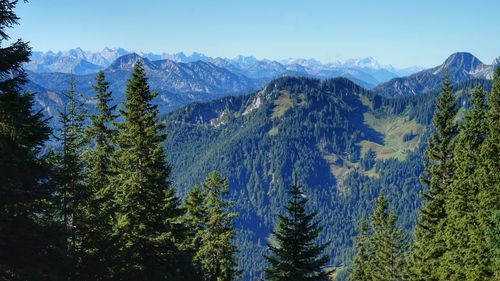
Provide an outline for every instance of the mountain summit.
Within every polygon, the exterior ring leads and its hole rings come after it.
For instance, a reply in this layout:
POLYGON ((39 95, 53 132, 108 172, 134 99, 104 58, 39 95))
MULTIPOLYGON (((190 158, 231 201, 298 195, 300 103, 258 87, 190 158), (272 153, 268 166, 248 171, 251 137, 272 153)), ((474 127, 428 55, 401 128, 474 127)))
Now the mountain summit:
POLYGON ((468 72, 472 72, 474 70, 483 66, 485 65, 480 61, 480 60, 470 53, 464 52, 458 52, 449 56, 446 60, 441 66, 441 68, 459 68, 468 72))
POLYGON ((131 53, 122 56, 116 59, 106 70, 109 71, 119 71, 117 70, 131 71, 134 65, 139 61, 147 68, 151 69, 155 69, 158 67, 152 63, 151 62, 151 61, 147 59, 142 57, 135 53, 131 53))
POLYGON ((401 96, 416 95, 425 92, 439 89, 445 76, 448 75, 451 82, 455 84, 467 81, 473 79, 492 79, 494 67, 493 65, 486 65, 473 55, 466 52, 458 52, 449 56, 441 65, 415 73, 406 77, 396 78, 377 86, 374 90, 377 94, 388 96, 401 96))
POLYGON ((493 70, 483 63, 477 58, 471 54, 466 52, 458 52, 449 56, 443 64, 439 66, 434 68, 435 70, 433 74, 441 76, 446 74, 446 71, 448 71, 449 75, 455 77, 449 77, 453 80, 457 80, 458 81, 471 79, 470 75, 476 78, 491 78, 489 74, 493 70))

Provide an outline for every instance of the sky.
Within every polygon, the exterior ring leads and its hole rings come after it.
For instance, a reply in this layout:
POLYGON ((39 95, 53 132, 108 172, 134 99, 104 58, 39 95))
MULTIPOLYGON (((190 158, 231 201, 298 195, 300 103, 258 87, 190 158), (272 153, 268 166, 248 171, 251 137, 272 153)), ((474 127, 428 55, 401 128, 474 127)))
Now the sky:
POLYGON ((80 47, 85 50, 99 51, 106 47, 121 47, 128 50, 159 53, 200 52, 210 56, 233 57, 241 54, 270 59, 303 58, 314 58, 324 62, 353 58, 373 57, 381 63, 402 67, 415 65, 428 67, 440 64, 451 54, 458 51, 470 52, 489 65, 500 53, 500 1, 496 0, 363 0, 194 0, 31 0, 27 3, 19 2, 16 12, 21 17, 20 24, 9 33, 13 39, 21 38, 30 42, 34 50, 41 51, 51 50, 56 51, 80 47))

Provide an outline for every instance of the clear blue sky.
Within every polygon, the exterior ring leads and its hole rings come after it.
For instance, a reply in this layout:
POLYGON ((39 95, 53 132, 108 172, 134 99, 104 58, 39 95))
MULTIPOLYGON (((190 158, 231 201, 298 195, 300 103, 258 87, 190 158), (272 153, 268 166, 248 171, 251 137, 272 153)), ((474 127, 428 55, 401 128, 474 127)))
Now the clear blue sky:
POLYGON ((316 58, 323 61, 372 56, 384 64, 392 64, 396 66, 431 66, 439 64, 450 54, 457 51, 469 51, 488 64, 500 54, 500 0, 470 0, 342 0, 170 0, 32 0, 28 3, 20 3, 16 11, 21 18, 21 25, 10 32, 13 38, 22 38, 29 41, 35 50, 64 50, 76 47, 92 50, 100 50, 106 47, 121 47, 131 50, 172 53, 182 51, 188 53, 196 51, 212 56, 234 57, 239 54, 253 55, 259 58, 281 59, 291 57, 316 58))

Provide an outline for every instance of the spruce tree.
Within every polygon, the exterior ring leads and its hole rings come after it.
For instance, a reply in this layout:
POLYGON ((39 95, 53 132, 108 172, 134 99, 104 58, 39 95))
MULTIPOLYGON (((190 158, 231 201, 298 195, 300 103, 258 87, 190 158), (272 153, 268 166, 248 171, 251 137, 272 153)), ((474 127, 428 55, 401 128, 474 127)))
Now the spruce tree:
POLYGON ((371 281, 371 261, 372 253, 370 241, 370 229, 369 224, 365 218, 360 220, 358 227, 358 235, 354 238, 355 242, 354 247, 355 251, 355 255, 352 261, 351 267, 351 271, 348 280, 351 281, 371 281))
POLYGON ((116 194, 116 220, 113 232, 117 241, 118 253, 116 265, 113 269, 116 278, 120 280, 179 280, 185 275, 179 262, 182 253, 179 248, 182 236, 180 224, 180 220, 182 213, 179 207, 179 201, 169 183, 170 168, 166 163, 162 143, 165 139, 165 135, 162 131, 164 127, 158 120, 158 108, 151 103, 156 94, 151 92, 148 85, 145 71, 141 63, 137 62, 126 88, 126 100, 124 104, 124 110, 120 111, 123 121, 118 124, 117 150, 115 154, 116 162, 112 184, 116 194))
POLYGON ((480 160, 479 156, 480 148, 484 140, 486 131, 485 122, 485 117, 487 109, 485 98, 485 93, 479 85, 473 90, 471 95, 472 107, 467 111, 456 141, 454 161, 456 169, 454 182, 447 188, 445 205, 447 215, 445 219, 443 236, 446 243, 446 251, 443 256, 439 272, 441 280, 486 280, 490 278, 485 266, 486 258, 483 253, 486 248, 485 240, 481 238, 481 231, 479 224, 478 210, 480 209, 478 197, 479 189, 477 178, 477 171, 480 160))
POLYGON ((318 280, 328 280, 329 273, 325 267, 328 261, 328 256, 322 254, 327 246, 326 244, 318 244, 317 240, 321 231, 320 222, 315 219, 317 212, 307 212, 307 204, 308 200, 301 187, 295 184, 291 188, 290 192, 291 196, 286 207, 286 215, 280 215, 275 229, 272 233, 268 247, 271 253, 265 257, 269 265, 265 270, 266 278, 273 281, 318 280))
POLYGON ((84 153, 85 164, 86 168, 85 175, 85 187, 88 191, 89 195, 83 215, 84 223, 84 231, 82 241, 83 256, 80 267, 82 278, 88 280, 103 280, 109 273, 107 268, 113 255, 113 241, 110 239, 114 212, 113 205, 113 191, 110 184, 112 165, 112 155, 115 149, 114 140, 115 129, 111 126, 117 116, 113 114, 117 106, 111 104, 112 94, 109 90, 109 83, 105 81, 104 71, 96 74, 96 83, 94 87, 97 113, 90 116, 91 122, 85 133, 86 140, 90 145, 84 153))
POLYGON ((397 216, 394 211, 388 211, 388 203, 382 192, 377 199, 376 207, 371 218, 371 225, 373 233, 370 239, 369 246, 372 252, 370 259, 369 266, 370 271, 368 274, 373 281, 395 281, 402 280, 404 264, 405 240, 403 232, 396 225, 397 216))
POLYGON ((408 261, 407 276, 408 280, 417 281, 430 281, 437 280, 436 272, 439 265, 439 261, 445 250, 445 243, 438 233, 442 231, 443 224, 442 223, 446 216, 445 203, 445 194, 446 190, 453 180, 454 174, 454 140, 458 131, 455 121, 457 113, 457 106, 452 91, 452 87, 448 77, 446 77, 439 95, 436 100, 436 106, 433 119, 433 124, 434 130, 429 140, 425 155, 427 161, 424 164, 425 170, 424 174, 421 178, 422 183, 428 188, 423 193, 422 204, 414 234, 414 239, 412 245, 412 251, 409 255, 408 261))
MULTIPOLYGON (((209 281, 228 281, 235 280, 239 277, 240 273, 237 269, 237 264, 235 256, 237 249, 233 242, 235 234, 234 224, 233 220, 236 214, 230 211, 231 203, 227 198, 228 192, 228 184, 227 179, 220 177, 218 173, 212 172, 206 179, 203 185, 203 189, 207 195, 204 203, 206 211, 206 221, 204 226, 199 232, 199 239, 195 239, 195 243, 201 244, 194 257, 195 263, 200 265, 201 268, 202 280, 209 281)), ((202 219, 203 217, 203 209, 199 210, 202 219)), ((200 193, 195 196, 199 197, 200 193)))
POLYGON ((486 114, 486 136, 480 150, 480 162, 478 170, 479 196, 479 218, 482 231, 486 236, 486 241, 488 244, 486 257, 484 261, 486 268, 491 272, 493 280, 500 280, 500 172, 500 92, 500 68, 497 67, 494 74, 491 93, 488 97, 488 111, 486 114))
POLYGON ((191 257, 193 262, 193 266, 196 271, 195 276, 202 276, 202 265, 200 260, 193 258, 200 250, 202 239, 203 230, 207 228, 208 218, 206 204, 205 200, 207 196, 206 190, 196 184, 188 193, 184 202, 184 207, 186 211, 186 226, 188 230, 186 239, 191 253, 191 257))
POLYGON ((49 167, 45 157, 41 156, 44 142, 49 138, 50 130, 42 112, 33 112, 33 95, 22 91, 21 87, 26 81, 26 75, 21 64, 28 62, 31 51, 28 44, 19 39, 8 45, 3 45, 10 40, 6 30, 18 24, 19 19, 13 11, 18 1, 0 0, 0 181, 0 280, 58 280, 53 274, 55 265, 49 255, 53 255, 56 248, 49 234, 48 227, 44 219, 46 210, 41 202, 45 201, 50 193, 45 184, 47 180, 49 167))
POLYGON ((67 103, 60 115, 60 120, 61 126, 58 139, 59 137, 61 144, 61 150, 58 156, 56 182, 57 180, 57 189, 56 196, 61 214, 64 230, 64 238, 67 242, 66 249, 66 255, 69 260, 68 274, 73 278, 77 278, 80 272, 78 268, 79 262, 83 255, 83 250, 81 246, 85 232, 84 223, 84 215, 90 195, 84 184, 84 162, 81 156, 84 150, 85 143, 84 138, 84 124, 86 116, 86 110, 82 101, 78 100, 82 97, 75 92, 75 81, 71 79, 69 89, 65 96, 67 99, 67 103))

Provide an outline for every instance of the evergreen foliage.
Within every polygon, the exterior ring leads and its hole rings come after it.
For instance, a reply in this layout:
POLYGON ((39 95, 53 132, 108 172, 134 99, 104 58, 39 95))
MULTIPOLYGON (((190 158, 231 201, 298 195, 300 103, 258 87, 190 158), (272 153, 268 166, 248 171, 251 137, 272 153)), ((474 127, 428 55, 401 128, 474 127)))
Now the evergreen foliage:
POLYGON ((377 199, 375 209, 370 219, 370 225, 364 220, 360 220, 359 231, 355 245, 356 253, 352 263, 352 270, 349 276, 349 280, 364 281, 362 280, 379 281, 395 281, 402 280, 405 261, 404 253, 406 249, 404 232, 396 226, 397 217, 394 211, 388 211, 388 201, 381 192, 377 199))
POLYGON ((5 46, 9 39, 7 30, 18 24, 18 18, 14 12, 17 1, 7 0, 0 0, 0 183, 0 280, 52 280, 56 278, 53 268, 57 251, 52 234, 58 227, 47 220, 47 214, 44 204, 49 195, 49 190, 47 184, 49 168, 47 158, 42 153, 44 142, 48 140, 51 131, 41 112, 33 112, 33 95, 29 93, 22 93, 21 87, 26 81, 26 75, 22 67, 23 63, 27 62, 31 53, 28 43, 19 39, 10 44, 5 46))
POLYGON ((402 275, 404 264, 405 240, 403 232, 396 225, 397 216, 394 211, 389 211, 387 199, 381 193, 377 199, 375 210, 371 218, 371 225, 373 233, 370 241, 372 256, 370 259, 370 274, 373 281, 393 281, 402 280, 402 275))
MULTIPOLYGON (((41 112, 33 112, 33 95, 21 91, 27 80, 22 65, 29 60, 30 47, 21 39, 2 47, 9 40, 6 30, 17 24, 16 0, 0 0, 0 281, 59 280, 190 280, 229 281, 261 274, 253 271, 244 276, 237 266, 263 270, 260 239, 266 236, 285 204, 286 214, 278 217, 268 245, 266 276, 269 280, 326 280, 330 272, 325 267, 330 262, 339 265, 350 258, 354 219, 372 211, 370 222, 361 219, 354 242, 355 255, 348 271, 350 281, 500 280, 500 68, 496 69, 493 81, 474 79, 458 85, 454 93, 447 77, 438 96, 433 92, 411 97, 388 99, 365 90, 342 78, 323 81, 305 78, 279 78, 254 95, 227 98, 202 105, 194 104, 165 117, 172 142, 165 144, 179 171, 175 183, 183 187, 199 181, 211 170, 223 170, 228 179, 212 171, 201 186, 190 189, 181 207, 174 189, 163 147, 166 137, 158 108, 152 104, 156 94, 150 91, 144 68, 138 61, 126 90, 126 100, 118 117, 103 71, 97 74, 95 87, 96 112, 88 121, 83 98, 75 92, 75 80, 71 82, 60 117, 59 146, 56 155, 48 154, 45 146, 51 132, 41 112), (397 139, 415 150, 402 152, 397 159, 390 155, 389 134, 367 120, 412 126, 396 132, 397 139), (417 178, 425 167, 421 182, 426 186, 411 248, 407 251, 403 229, 412 230, 420 202, 417 195, 421 188, 417 178), (287 205, 285 189, 294 173, 314 191, 307 198, 301 186, 293 185, 287 205), (238 188, 229 196, 229 185, 238 188), (464 114, 457 114, 458 104, 462 106, 464 114), (433 132, 423 129, 432 122, 433 132), (389 200, 395 208, 389 211, 389 200), (485 92, 491 85, 491 95, 485 92), (468 89, 478 85, 470 94, 468 89)), ((433 84, 440 77, 430 77, 433 84)))
POLYGON ((69 91, 65 95, 68 101, 64 109, 60 114, 60 118, 62 125, 59 134, 59 138, 61 142, 61 151, 57 154, 56 169, 57 173, 55 178, 57 187, 55 194, 56 204, 59 209, 64 231, 64 239, 66 242, 66 250, 65 254, 68 259, 67 272, 74 278, 79 275, 80 270, 78 268, 80 261, 84 254, 84 250, 82 247, 83 238, 85 231, 85 219, 84 214, 86 210, 87 203, 91 195, 84 182, 84 162, 81 156, 84 150, 85 141, 84 136, 86 112, 84 105, 79 99, 79 95, 75 93, 74 85, 74 81, 70 81, 69 91))
POLYGON ((479 237, 481 243, 487 241, 486 254, 483 258, 484 270, 491 272, 493 280, 500 280, 500 172, 500 79, 500 67, 497 67, 494 75, 491 93, 488 97, 487 102, 488 110, 486 113, 486 121, 483 126, 486 130, 486 135, 484 140, 480 149, 480 161, 478 169, 479 196, 479 222, 481 227, 481 231, 484 236, 479 237))
POLYGON ((198 228, 197 234, 195 234, 193 242, 195 247, 194 263, 199 266, 202 280, 213 281, 228 281, 235 280, 239 277, 240 272, 237 268, 237 261, 235 256, 237 249, 234 243, 235 230, 233 220, 237 215, 230 211, 231 201, 227 200, 228 190, 228 184, 227 179, 220 177, 218 173, 212 172, 206 179, 204 183, 201 192, 196 187, 191 193, 190 201, 200 201, 201 193, 205 194, 205 198, 200 208, 189 208, 191 216, 196 214, 200 215, 197 221, 193 219, 195 229, 198 228))
POLYGON ((317 212, 308 212, 306 208, 308 200, 301 186, 294 184, 291 188, 289 201, 286 207, 286 215, 280 215, 275 229, 272 233, 268 245, 271 254, 265 257, 269 264, 265 271, 267 279, 275 281, 281 280, 285 281, 304 280, 328 280, 329 271, 325 268, 328 262, 329 258, 323 254, 327 244, 318 244, 317 239, 322 229, 319 222, 316 218, 317 212))
POLYGON ((360 220, 358 227, 358 235, 354 238, 355 242, 354 247, 355 255, 353 258, 351 265, 351 271, 348 278, 349 281, 368 281, 372 280, 371 278, 370 265, 371 267, 370 261, 372 253, 370 242, 370 237, 371 235, 369 222, 364 218, 360 220))
POLYGON ((376 160, 376 153, 371 149, 369 149, 364 156, 361 161, 361 167, 365 170, 369 170, 373 168, 375 164, 376 160))
POLYGON ((445 243, 440 235, 436 235, 442 230, 443 225, 443 221, 446 217, 445 202, 446 190, 453 180, 455 165, 453 158, 454 154, 454 140, 457 134, 458 130, 455 120, 457 113, 457 105, 452 92, 452 87, 448 79, 449 78, 445 78, 441 91, 436 101, 436 108, 432 122, 434 130, 429 140, 425 153, 426 160, 425 167, 425 172, 421 179, 422 183, 427 186, 427 190, 423 194, 423 206, 419 213, 419 216, 414 236, 413 248, 408 261, 409 265, 407 274, 409 280, 431 281, 437 279, 435 268, 439 267, 439 261, 445 250, 445 243))
POLYGON ((485 116, 487 109, 485 97, 486 93, 479 86, 472 91, 472 106, 466 113, 457 138, 455 147, 454 158, 456 168, 454 182, 447 187, 445 206, 447 215, 443 222, 444 228, 440 234, 446 242, 446 251, 443 256, 438 272, 441 280, 488 280, 487 275, 483 270, 486 266, 482 263, 486 261, 482 253, 486 248, 482 245, 484 241, 481 237, 481 230, 478 223, 477 212, 480 208, 478 200, 479 187, 477 180, 477 169, 479 162, 480 149, 485 137, 485 116))
POLYGON ((132 76, 127 85, 124 106, 124 110, 120 111, 123 121, 117 124, 118 134, 116 141, 117 147, 115 154, 116 162, 112 184, 116 194, 115 203, 116 213, 113 234, 117 242, 117 265, 114 269, 115 276, 120 280, 178 280, 183 278, 187 272, 182 272, 183 265, 179 264, 184 254, 178 246, 183 238, 183 229, 180 220, 182 214, 177 197, 169 182, 170 167, 166 164, 162 146, 165 136, 162 131, 164 127, 158 120, 158 110, 150 101, 157 95, 150 91, 144 69, 140 62, 136 62, 132 76))
POLYGON ((111 104, 111 93, 109 89, 109 83, 105 81, 104 72, 99 72, 96 76, 96 83, 94 87, 96 94, 95 99, 97 103, 97 113, 90 116, 91 123, 85 132, 85 140, 90 144, 84 153, 86 170, 84 179, 89 195, 84 212, 84 235, 82 245, 84 252, 80 263, 82 279, 89 280, 102 280, 111 273, 108 270, 113 254, 112 227, 114 212, 113 204, 114 192, 111 188, 110 181, 112 174, 113 159, 111 157, 115 150, 114 139, 115 129, 111 126, 117 116, 114 113, 116 106, 111 104))
POLYGON ((194 259, 194 257, 200 250, 202 239, 202 231, 206 229, 208 220, 207 208, 205 203, 206 195, 207 197, 206 190, 196 184, 187 194, 184 202, 184 206, 186 213, 186 219, 185 217, 186 226, 188 230, 186 239, 188 244, 189 249, 191 249, 191 257, 193 261, 193 266, 196 271, 196 276, 202 276, 202 264, 200 259, 194 259))

